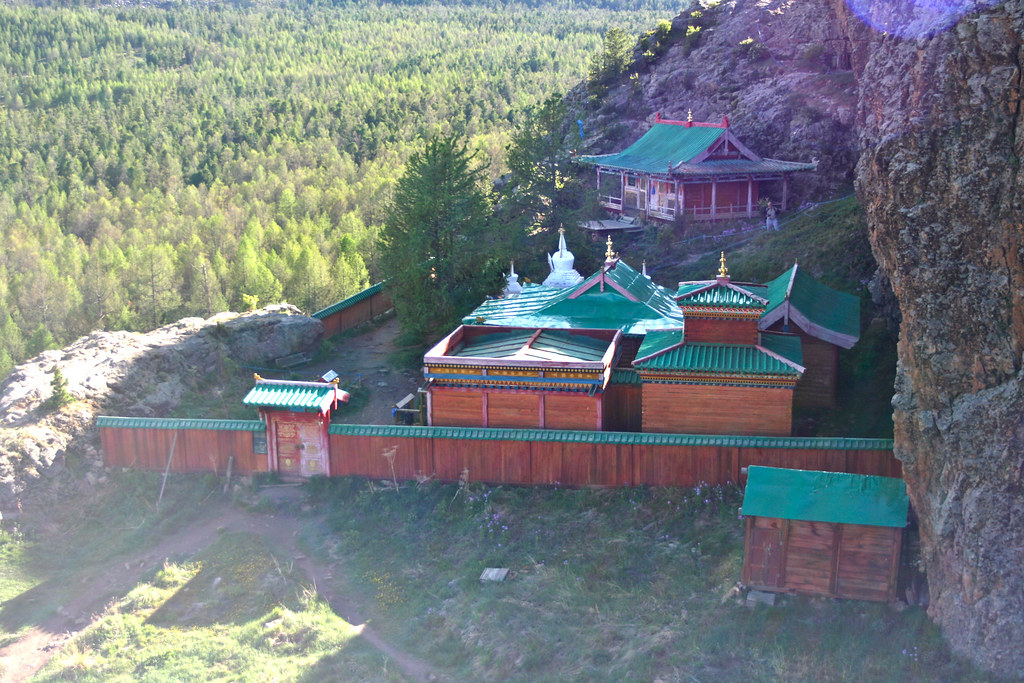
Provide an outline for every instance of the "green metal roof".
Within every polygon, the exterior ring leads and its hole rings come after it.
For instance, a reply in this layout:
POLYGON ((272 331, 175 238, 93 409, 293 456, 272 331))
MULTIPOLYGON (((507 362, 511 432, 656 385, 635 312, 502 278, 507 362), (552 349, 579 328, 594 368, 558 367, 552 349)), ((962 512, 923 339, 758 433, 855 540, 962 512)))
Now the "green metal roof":
POLYGON ((727 131, 723 127, 689 127, 671 124, 656 123, 644 135, 622 152, 615 154, 580 157, 581 162, 594 164, 609 168, 654 173, 667 174, 670 168, 689 161, 706 150, 727 131))
POLYGON ((313 318, 322 319, 347 308, 368 298, 383 291, 384 282, 380 282, 365 289, 339 302, 312 314, 313 318))
POLYGON ((766 307, 765 297, 760 297, 738 285, 728 286, 715 281, 711 282, 691 282, 681 283, 675 297, 679 305, 715 307, 742 308, 756 309, 766 307))
POLYGON ((97 427, 147 429, 245 431, 259 432, 265 430, 266 426, 262 421, 244 420, 184 419, 106 416, 97 416, 97 427))
POLYGON ((642 359, 659 354, 674 346, 682 344, 684 339, 684 331, 680 329, 675 330, 653 331, 645 335, 636 355, 636 359, 642 359))
POLYGON ((906 525, 909 503, 903 479, 831 472, 796 470, 750 465, 742 508, 744 516, 772 517, 786 519, 902 528, 906 525))
POLYGON ((777 354, 798 365, 803 366, 802 347, 802 343, 798 335, 769 333, 762 332, 760 336, 760 345, 772 352, 777 354))
POLYGON ((703 435, 627 432, 479 428, 473 427, 432 427, 418 426, 330 424, 329 434, 395 438, 429 438, 471 440, 563 442, 570 443, 656 445, 677 446, 711 446, 835 450, 892 450, 894 441, 879 439, 771 437, 761 436, 703 435))
POLYGON ((680 328, 683 324, 683 317, 670 290, 656 284, 620 260, 615 267, 603 273, 607 281, 602 292, 599 285, 591 284, 603 274, 596 273, 575 287, 558 289, 536 285, 526 285, 518 297, 488 300, 462 320, 464 324, 500 325, 556 329, 620 329, 626 334, 642 335, 651 329, 680 328), (610 284, 615 284, 637 300, 633 302, 610 284), (576 298, 570 298, 573 292, 586 290, 576 298))
POLYGON ((613 369, 609 380, 609 384, 628 385, 641 385, 642 383, 640 376, 635 370, 618 368, 613 369))
POLYGON ((573 334, 565 330, 544 330, 534 339, 535 329, 519 330, 476 336, 467 343, 459 346, 455 352, 446 355, 468 358, 504 358, 525 361, 582 361, 589 362, 600 361, 610 346, 610 340, 602 340, 580 334, 573 334))
MULTIPOLYGON (((651 350, 655 355, 646 359, 633 362, 636 368, 649 371, 684 372, 747 375, 773 375, 798 376, 801 372, 789 364, 753 346, 743 345, 689 343, 673 347, 665 341, 665 350, 660 352, 653 345, 651 350)), ((645 358, 638 354, 638 358, 645 358)))
POLYGON ((332 384, 307 382, 291 382, 259 380, 243 399, 243 404, 248 406, 272 408, 306 412, 325 411, 331 407, 335 400, 341 400, 340 391, 332 384))
MULTIPOLYGON (((769 325, 783 316, 786 303, 810 322, 812 329, 804 330, 813 336, 828 338, 827 332, 832 332, 847 339, 829 339, 848 348, 860 337, 860 301, 857 296, 835 290, 819 282, 795 265, 767 284, 769 304, 762 319, 769 325), (814 326, 821 328, 815 331, 814 326)), ((789 314, 792 319, 795 312, 791 310, 789 314)))

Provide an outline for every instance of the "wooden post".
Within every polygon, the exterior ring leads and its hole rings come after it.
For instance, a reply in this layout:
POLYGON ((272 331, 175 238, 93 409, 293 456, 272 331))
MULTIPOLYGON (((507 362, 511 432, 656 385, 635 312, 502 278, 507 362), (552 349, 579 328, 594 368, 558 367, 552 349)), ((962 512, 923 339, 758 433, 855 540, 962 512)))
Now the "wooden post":
POLYGON ((782 197, 781 210, 784 211, 787 209, 788 199, 788 174, 783 174, 782 197))
POLYGON ((486 390, 482 392, 482 427, 488 427, 488 394, 486 390))
POLYGON ((748 175, 747 210, 747 217, 749 218, 753 216, 752 190, 753 186, 752 177, 748 175))
POLYGON ((157 502, 157 507, 159 507, 164 492, 167 479, 172 461, 178 435, 178 430, 175 430, 171 446, 167 460, 165 471, 163 475, 162 483, 157 502))
POLYGON ((712 183, 711 206, 711 210, 710 212, 711 220, 715 220, 716 216, 717 202, 717 184, 716 180, 714 176, 712 176, 712 183))
POLYGON ((233 464, 235 458, 234 454, 229 457, 229 462, 227 468, 226 477, 226 481, 222 492, 225 496, 229 489, 232 472, 233 464))

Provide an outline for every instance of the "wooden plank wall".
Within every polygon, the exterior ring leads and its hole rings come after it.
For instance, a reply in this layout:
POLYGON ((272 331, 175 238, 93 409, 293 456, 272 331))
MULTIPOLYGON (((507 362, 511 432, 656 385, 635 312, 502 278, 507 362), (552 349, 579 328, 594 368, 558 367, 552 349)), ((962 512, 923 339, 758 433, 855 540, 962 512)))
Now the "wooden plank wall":
MULTIPOLYGON (((607 486, 651 485, 692 487, 701 484, 722 484, 741 481, 741 468, 756 465, 901 477, 901 466, 890 451, 659 445, 406 437, 359 436, 330 434, 330 469, 334 476, 363 476, 372 478, 410 480, 425 476, 454 483, 466 469, 471 481, 520 485, 607 486), (394 449, 393 458, 384 457, 394 449)), ((234 471, 240 474, 267 471, 266 455, 252 453, 252 432, 205 430, 180 430, 171 471, 224 473, 230 455, 235 455, 234 471)), ((110 467, 128 467, 163 471, 175 430, 122 428, 100 428, 105 464, 110 467)))
POLYGON ((882 527, 759 517, 747 518, 743 580, 754 587, 787 592, 862 600, 890 601, 895 599, 902 534, 902 528, 882 527))
POLYGON ((692 384, 665 384, 645 383, 642 388, 642 432, 689 434, 721 434, 787 436, 791 434, 792 412, 792 389, 749 386, 731 386, 692 384))
POLYGON ((325 339, 369 321, 392 307, 392 301, 389 294, 385 291, 380 291, 352 305, 338 311, 322 319, 325 329, 325 339))
POLYGON ((253 431, 146 429, 100 427, 100 436, 105 465, 109 467, 129 467, 138 469, 163 471, 167 465, 167 459, 173 443, 174 451, 170 469, 174 472, 213 472, 218 474, 226 472, 229 459, 234 454, 233 473, 246 474, 267 471, 266 454, 253 453, 253 431))

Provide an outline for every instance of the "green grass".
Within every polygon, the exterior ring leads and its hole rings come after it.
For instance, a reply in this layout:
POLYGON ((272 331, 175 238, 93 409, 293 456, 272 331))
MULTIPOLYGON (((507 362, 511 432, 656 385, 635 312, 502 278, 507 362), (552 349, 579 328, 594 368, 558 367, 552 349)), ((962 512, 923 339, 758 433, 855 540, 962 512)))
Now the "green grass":
POLYGON ((347 591, 364 596, 376 627, 395 643, 429 661, 458 680, 556 681, 687 680, 987 680, 980 674, 954 659, 922 611, 913 607, 900 612, 886 605, 783 596, 776 607, 747 608, 729 593, 741 574, 743 543, 739 491, 733 488, 576 490, 444 485, 405 486, 397 492, 356 480, 324 480, 309 488, 318 506, 329 511, 329 527, 307 535, 307 542, 344 567, 347 591), (477 578, 485 567, 508 567, 512 572, 503 584, 481 584, 477 578))
POLYGON ((399 680, 386 674, 380 654, 358 638, 358 629, 334 615, 331 609, 293 575, 285 558, 280 558, 255 535, 227 533, 195 557, 177 562, 168 561, 148 579, 108 606, 100 618, 71 642, 37 678, 44 681, 68 680, 91 681, 130 680, 302 680, 312 675, 331 680, 399 680))
MULTIPOLYGON (((589 680, 933 680, 984 681, 989 679, 953 658, 922 610, 859 602, 780 596, 777 607, 746 608, 732 590, 741 573, 743 538, 739 490, 733 487, 589 489, 490 487, 482 485, 404 484, 398 491, 361 480, 319 478, 303 486, 307 501, 267 512, 297 514, 302 547, 332 569, 321 589, 354 602, 368 623, 392 645, 428 662, 442 679, 534 681, 589 680), (510 568, 506 582, 482 584, 477 578, 485 567, 510 568)), ((334 615, 295 571, 291 558, 254 533, 221 532, 212 544, 190 555, 168 558, 125 592, 101 597, 108 606, 37 676, 38 680, 399 680, 396 667, 356 635, 357 628, 334 615)), ((40 623, 88 580, 173 532, 216 513, 216 482, 207 477, 171 476, 159 511, 153 505, 160 477, 124 472, 102 496, 50 511, 47 531, 30 524, 23 535, 6 535, 0 548, 0 587, 6 599, 0 613, 7 634, 40 623)))

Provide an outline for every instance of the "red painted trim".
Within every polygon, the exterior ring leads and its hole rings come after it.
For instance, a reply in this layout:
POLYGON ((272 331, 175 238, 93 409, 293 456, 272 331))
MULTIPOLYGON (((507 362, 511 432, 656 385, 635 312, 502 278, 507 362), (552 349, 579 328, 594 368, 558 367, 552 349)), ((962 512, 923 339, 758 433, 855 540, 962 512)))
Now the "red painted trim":
POLYGON ((482 403, 481 401, 482 409, 482 427, 488 427, 489 422, 488 403, 488 392, 483 390, 482 395, 482 403))

